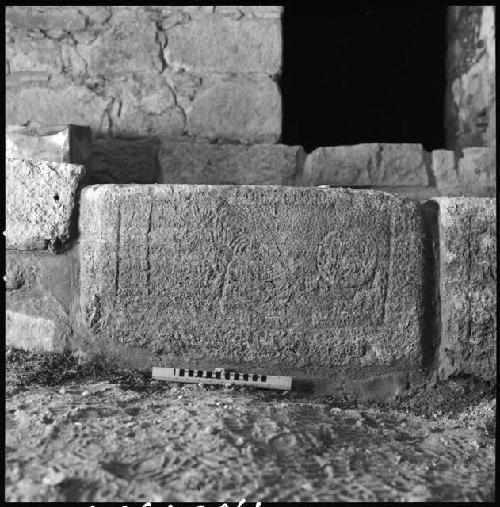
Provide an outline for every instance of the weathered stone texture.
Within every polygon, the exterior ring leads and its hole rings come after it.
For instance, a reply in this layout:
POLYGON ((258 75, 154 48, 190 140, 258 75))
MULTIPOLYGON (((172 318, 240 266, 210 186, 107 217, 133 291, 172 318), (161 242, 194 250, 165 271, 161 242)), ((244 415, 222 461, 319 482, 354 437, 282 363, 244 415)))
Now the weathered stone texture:
POLYGON ((169 32, 168 43, 165 50, 165 58, 170 65, 200 72, 253 73, 261 73, 270 75, 279 74, 281 67, 281 25, 280 20, 271 19, 267 20, 252 19, 246 20, 237 20, 222 16, 213 16, 174 26, 169 32))
POLYGON ((24 87, 14 86, 6 88, 6 123, 22 125, 32 122, 48 125, 73 124, 78 125, 88 125, 94 132, 109 132, 109 125, 105 111, 109 104, 104 98, 97 95, 84 86, 65 85, 55 87, 41 86, 34 83, 28 83, 24 87))
POLYGON ((74 252, 53 255, 46 251, 24 252, 13 250, 6 250, 6 275, 7 343, 22 348, 48 350, 61 350, 68 346, 73 335, 72 323, 78 291, 77 286, 77 259, 74 252))
POLYGON ((211 85, 197 94, 192 103, 192 109, 188 116, 188 131, 191 136, 213 139, 230 140, 235 139, 243 142, 266 143, 273 143, 278 141, 281 133, 281 98, 277 84, 269 78, 241 77, 234 79, 215 79, 211 85))
POLYGON ((460 149, 465 147, 492 146, 496 145, 496 106, 495 79, 495 7, 491 5, 483 6, 449 6, 448 31, 449 40, 447 62, 446 119, 446 148, 451 149, 460 149))
POLYGON ((427 170, 427 155, 420 144, 403 143, 399 144, 377 143, 369 143, 350 146, 324 147, 318 148, 308 155, 306 159, 302 181, 303 185, 319 185, 326 184, 338 186, 425 186, 429 184, 427 170))
POLYGON ((488 196, 495 197, 496 187, 496 151, 489 148, 474 147, 476 148, 464 148, 463 153, 463 157, 459 159, 458 164, 459 175, 462 181, 463 186, 468 195, 488 196))
POLYGON ((6 158, 31 159, 86 165, 90 155, 91 145, 91 133, 88 127, 72 125, 65 125, 50 127, 29 125, 31 126, 8 126, 6 130, 6 158))
POLYGON ((474 147, 476 148, 465 148, 461 157, 456 152, 444 150, 437 150, 432 152, 432 169, 437 188, 444 196, 463 196, 494 197, 496 193, 496 152, 490 148, 474 147))
POLYGON ((90 340, 112 341, 180 357, 185 361, 210 358, 270 364, 284 372, 288 366, 312 370, 339 365, 421 365, 420 341, 422 294, 422 223, 418 204, 407 199, 378 192, 286 187, 168 185, 123 187, 108 185, 85 188, 82 193, 80 222, 81 246, 80 307, 83 326, 90 340))
POLYGON ((275 142, 281 133, 281 100, 275 80, 281 69, 281 6, 65 6, 8 6, 6 12, 6 50, 7 122, 13 124, 35 121, 47 124, 73 123, 89 125, 94 135, 110 135, 114 137, 143 137, 149 135, 161 135, 173 138, 192 136, 212 139, 216 137, 243 142, 275 142))
POLYGON ((6 345, 25 349, 51 351, 61 350, 57 343, 57 335, 55 323, 49 319, 17 312, 6 310, 6 345))
POLYGON ((435 200, 439 203, 440 279, 441 318, 441 340, 439 352, 439 374, 443 379, 453 375, 468 374, 487 380, 496 379, 496 199, 478 198, 440 198, 435 200))
POLYGON ((158 155, 160 167, 160 183, 193 184, 239 184, 262 185, 293 185, 297 171, 305 156, 302 148, 298 146, 291 147, 282 145, 262 144, 249 146, 229 144, 191 143, 177 143, 164 140, 158 155))
POLYGON ((84 181, 87 184, 112 183, 156 183, 158 179, 158 166, 157 155, 160 145, 160 141, 156 139, 129 140, 109 139, 95 139, 92 145, 92 152, 89 160, 87 174, 84 181))
POLYGON ((45 248, 49 245, 54 246, 67 242, 70 238, 70 227, 72 215, 75 204, 75 194, 79 182, 85 174, 85 170, 83 166, 61 163, 21 159, 6 159, 6 248, 25 250, 45 248))

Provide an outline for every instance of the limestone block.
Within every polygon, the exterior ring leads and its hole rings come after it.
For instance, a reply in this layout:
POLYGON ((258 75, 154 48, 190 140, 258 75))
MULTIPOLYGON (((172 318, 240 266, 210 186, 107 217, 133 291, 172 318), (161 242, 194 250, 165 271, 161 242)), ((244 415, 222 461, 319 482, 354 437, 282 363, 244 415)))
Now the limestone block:
POLYGON ((279 19, 234 19, 224 16, 213 15, 174 26, 168 30, 168 42, 165 50, 166 60, 175 67, 207 73, 214 72, 279 74, 281 67, 282 39, 281 34, 281 24, 279 19))
POLYGON ((85 184, 112 183, 156 183, 158 179, 158 169, 157 154, 160 144, 159 140, 155 139, 125 140, 115 139, 95 139, 92 145, 92 153, 89 160, 87 175, 85 179, 85 184))
POLYGON ((6 164, 6 247, 23 250, 42 249, 48 246, 55 247, 70 240, 70 225, 75 202, 75 194, 79 182, 85 174, 85 170, 83 166, 62 163, 22 159, 7 159, 6 164))
POLYGON ((442 195, 453 197, 459 196, 480 197, 494 197, 496 192, 496 154, 494 149, 479 147, 464 148, 460 157, 455 151, 437 150, 432 152, 432 170, 436 181, 436 185, 442 195))
POLYGON ((69 325, 61 327, 56 319, 23 313, 18 311, 6 310, 6 345, 24 349, 40 351, 61 352, 65 349, 67 344, 66 340, 69 333, 69 325))
POLYGON ((261 144, 251 146, 230 144, 190 143, 177 143, 164 140, 159 153, 160 175, 159 183, 194 184, 240 184, 263 185, 293 185, 297 171, 305 156, 303 149, 299 146, 290 147, 283 145, 261 144))
POLYGON ((496 151, 490 148, 474 147, 472 148, 463 148, 463 155, 458 162, 458 169, 464 192, 470 196, 487 196, 494 197, 496 189, 496 151))
POLYGON ((14 73, 21 72, 32 72, 45 73, 53 75, 62 72, 62 63, 58 42, 47 38, 39 39, 34 39, 27 36, 22 33, 10 33, 7 39, 7 43, 5 47, 6 52, 5 57, 9 62, 10 72, 14 73))
POLYGON ((159 54, 161 50, 156 40, 157 30, 154 20, 148 18, 144 9, 137 7, 123 7, 115 13, 111 29, 103 31, 92 44, 84 45, 79 51, 88 63, 88 72, 92 74, 100 74, 106 76, 128 73, 151 73, 155 71, 162 72, 162 64, 159 54))
POLYGON ((299 367, 313 373, 320 367, 386 365, 420 366, 421 354, 422 298, 422 220, 418 203, 405 198, 374 191, 271 186, 132 185, 100 185, 83 189, 80 212, 81 283, 80 308, 82 325, 90 342, 114 343, 175 356, 185 362, 211 358, 274 365, 274 371, 285 371, 287 367, 299 367))
POLYGON ((6 250, 6 285, 8 300, 11 308, 21 301, 31 300, 36 302, 41 299, 49 300, 54 303, 48 313, 58 313, 62 315, 68 315, 71 311, 76 290, 77 280, 77 255, 72 250, 55 255, 47 251, 30 251, 6 250))
POLYGON ((91 133, 89 127, 73 125, 65 125, 48 127, 39 125, 35 126, 31 125, 29 127, 23 126, 7 126, 6 133, 6 158, 13 158, 42 160, 86 165, 90 155, 91 139, 91 133))
POLYGON ((432 172, 436 182, 436 186, 444 195, 451 196, 459 195, 460 189, 460 184, 458 170, 458 163, 455 151, 443 150, 434 150, 431 155, 432 159, 432 172))
POLYGON ((76 6, 8 6, 5 13, 6 19, 6 25, 21 30, 35 30, 42 29, 46 31, 55 30, 64 30, 71 32, 84 29, 86 26, 86 21, 84 13, 76 6))
POLYGON ((22 125, 30 122, 47 125, 57 125, 68 124, 89 126, 93 132, 108 132, 108 125, 102 124, 101 120, 106 116, 105 111, 108 106, 108 100, 94 93, 86 87, 69 85, 59 86, 52 88, 45 86, 36 86, 32 84, 20 87, 6 87, 6 123, 13 125, 22 125))
POLYGON ((191 110, 188 115, 188 132, 192 135, 211 139, 234 140, 251 143, 272 143, 277 142, 281 134, 281 97, 277 84, 269 78, 263 78, 238 76, 230 79, 215 79, 207 86, 197 94, 193 101, 191 110))
POLYGON ((439 205, 440 279, 441 316, 441 342, 439 352, 439 375, 443 378, 460 374, 469 374, 487 380, 496 379, 496 199, 463 197, 461 198, 442 198, 436 199, 439 205))
POLYGON ((350 146, 324 147, 318 148, 307 156, 304 169, 303 184, 307 186, 328 184, 338 186, 425 186, 429 184, 426 167, 426 155, 421 145, 405 143, 399 144, 377 143, 367 143, 350 146))
POLYGON ((118 136, 135 138, 143 136, 160 134, 169 135, 182 135, 185 126, 184 115, 175 106, 176 98, 166 82, 165 77, 156 72, 147 74, 147 73, 123 75, 120 81, 110 81, 107 85, 107 94, 115 98, 109 113, 113 127, 113 133, 118 136))

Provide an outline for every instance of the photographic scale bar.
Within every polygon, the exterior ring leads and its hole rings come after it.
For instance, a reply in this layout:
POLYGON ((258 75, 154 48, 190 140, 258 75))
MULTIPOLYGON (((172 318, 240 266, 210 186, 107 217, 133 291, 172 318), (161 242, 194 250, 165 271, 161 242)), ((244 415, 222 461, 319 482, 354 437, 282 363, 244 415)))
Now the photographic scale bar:
POLYGON ((262 388, 284 390, 290 390, 292 383, 292 377, 284 376, 275 376, 241 373, 219 369, 211 370, 206 370, 175 368, 159 367, 153 366, 152 371, 152 377, 157 380, 191 383, 214 384, 227 385, 227 384, 252 386, 262 388))

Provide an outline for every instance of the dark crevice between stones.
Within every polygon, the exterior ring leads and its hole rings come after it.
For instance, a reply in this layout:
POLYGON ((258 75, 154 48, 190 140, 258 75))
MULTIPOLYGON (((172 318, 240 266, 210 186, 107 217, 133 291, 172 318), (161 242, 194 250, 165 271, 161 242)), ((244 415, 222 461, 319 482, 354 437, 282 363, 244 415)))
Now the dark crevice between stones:
POLYGON ((439 230, 438 223, 439 207, 437 202, 433 201, 428 201, 422 205, 422 211, 424 230, 423 294, 422 337, 422 367, 427 370, 433 369, 436 365, 437 357, 440 341, 440 316, 439 271, 439 230))

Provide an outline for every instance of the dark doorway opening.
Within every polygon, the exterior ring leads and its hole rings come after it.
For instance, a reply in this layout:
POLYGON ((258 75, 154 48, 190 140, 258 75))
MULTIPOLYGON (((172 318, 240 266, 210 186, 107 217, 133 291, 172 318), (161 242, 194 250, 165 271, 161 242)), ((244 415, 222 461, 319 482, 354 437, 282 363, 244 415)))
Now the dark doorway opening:
POLYGON ((383 5, 364 2, 355 4, 337 3, 334 8, 321 8, 318 4, 310 8, 296 5, 285 6, 283 20, 284 58, 281 85, 283 101, 283 129, 282 142, 289 145, 300 144, 309 152, 318 147, 374 142, 402 143, 407 142, 421 143, 427 151, 444 147, 444 116, 446 33, 446 6, 394 4, 383 5))

